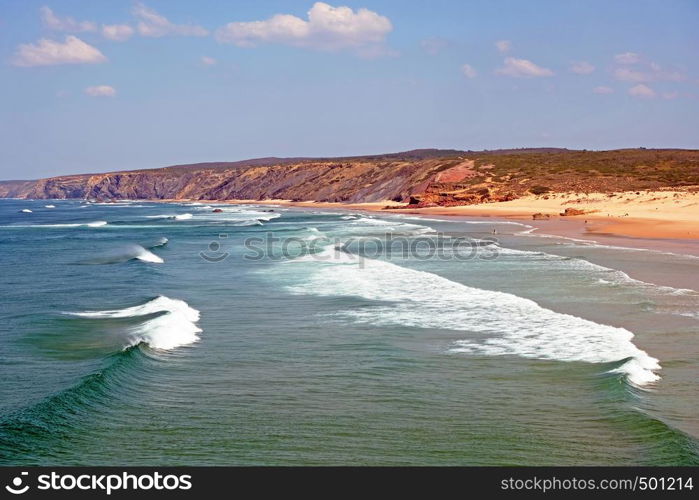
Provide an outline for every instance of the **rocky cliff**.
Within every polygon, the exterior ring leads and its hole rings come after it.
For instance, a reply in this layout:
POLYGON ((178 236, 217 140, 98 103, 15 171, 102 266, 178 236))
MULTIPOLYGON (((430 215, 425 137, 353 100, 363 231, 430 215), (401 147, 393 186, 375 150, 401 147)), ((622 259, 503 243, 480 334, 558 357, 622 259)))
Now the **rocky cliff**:
POLYGON ((139 199, 191 199, 195 200, 276 199, 342 202, 403 201, 413 206, 469 204, 513 199, 527 193, 544 194, 553 191, 611 191, 699 185, 699 150, 626 150, 595 152, 552 149, 526 149, 520 150, 470 152, 450 150, 420 150, 387 155, 326 159, 290 158, 268 158, 229 163, 211 163, 176 166, 156 169, 62 176, 32 181, 0 181, 0 197, 34 198, 139 199))

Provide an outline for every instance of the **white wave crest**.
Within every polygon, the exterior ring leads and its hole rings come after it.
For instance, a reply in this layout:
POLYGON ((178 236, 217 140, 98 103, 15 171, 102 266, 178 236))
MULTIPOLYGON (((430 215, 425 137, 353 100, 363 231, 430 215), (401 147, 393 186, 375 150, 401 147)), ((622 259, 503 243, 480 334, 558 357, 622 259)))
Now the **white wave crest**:
POLYGON ((200 313, 182 300, 160 296, 143 304, 122 309, 112 310, 69 313, 75 316, 98 319, 138 317, 160 313, 158 316, 148 319, 137 325, 129 328, 128 333, 128 343, 125 347, 133 346, 143 342, 155 349, 170 350, 180 346, 191 344, 200 340, 198 335, 202 330, 195 324, 199 321, 200 313))
POLYGON ((144 216, 145 218, 154 219, 162 219, 181 220, 185 220, 192 219, 193 215, 189 213, 183 214, 166 214, 152 215, 144 216))
POLYGON ((106 226, 108 223, 105 221, 93 221, 95 222, 77 223, 68 223, 46 224, 17 225, 13 227, 30 228, 70 228, 89 227, 94 228, 106 226))
MULTIPOLYGON (((125 262, 132 260, 137 260, 149 263, 165 263, 162 258, 140 245, 134 244, 122 245, 83 261, 84 264, 113 264, 125 262)), ((165 245, 168 239, 164 238, 155 242, 149 247, 152 248, 165 245)))

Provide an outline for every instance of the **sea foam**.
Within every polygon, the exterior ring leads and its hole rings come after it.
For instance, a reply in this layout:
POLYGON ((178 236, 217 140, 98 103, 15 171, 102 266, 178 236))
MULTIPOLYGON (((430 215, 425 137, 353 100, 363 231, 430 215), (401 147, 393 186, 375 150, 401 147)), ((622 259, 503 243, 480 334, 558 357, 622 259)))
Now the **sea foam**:
MULTIPOLYGON (((289 287, 291 292, 331 296, 354 296, 378 302, 375 306, 341 312, 340 315, 362 323, 451 330, 467 332, 465 338, 454 343, 448 352, 487 355, 510 355, 531 358, 594 363, 625 362, 613 371, 622 372, 631 383, 640 386, 660 379, 655 372, 660 369, 659 361, 632 344, 633 334, 626 329, 600 324, 568 314, 558 313, 540 306, 534 301, 508 293, 479 289, 458 283, 432 273, 405 268, 389 262, 357 257, 332 247, 323 252, 325 259, 323 263, 315 262, 307 283, 289 287)), ((309 262, 315 260, 304 256, 300 261, 309 262)))

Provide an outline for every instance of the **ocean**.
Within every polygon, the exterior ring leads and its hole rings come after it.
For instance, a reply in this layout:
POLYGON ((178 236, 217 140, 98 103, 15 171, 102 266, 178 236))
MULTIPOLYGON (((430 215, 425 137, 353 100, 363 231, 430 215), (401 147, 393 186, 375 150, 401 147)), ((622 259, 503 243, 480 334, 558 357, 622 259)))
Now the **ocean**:
POLYGON ((145 202, 90 203, 80 200, 0 200, 0 295, 0 465, 699 465, 699 291, 647 277, 699 276, 699 257, 679 253, 637 249, 541 234, 525 223, 480 218, 444 220, 404 215, 262 205, 145 202))

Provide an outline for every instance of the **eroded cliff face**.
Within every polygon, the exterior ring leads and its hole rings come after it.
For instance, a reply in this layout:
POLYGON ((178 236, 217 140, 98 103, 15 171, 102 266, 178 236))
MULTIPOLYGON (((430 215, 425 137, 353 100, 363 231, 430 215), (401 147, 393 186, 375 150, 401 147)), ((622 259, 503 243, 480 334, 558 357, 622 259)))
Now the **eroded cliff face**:
POLYGON ((423 192, 439 171, 449 168, 462 162, 458 157, 415 161, 306 161, 290 164, 225 168, 171 168, 102 174, 64 176, 32 181, 0 182, 0 197, 34 198, 145 199, 193 199, 197 200, 266 199, 308 200, 338 202, 366 202, 386 200, 403 200, 423 192))
POLYGON ((557 192, 611 192, 669 188, 699 189, 699 150, 653 150, 577 151, 554 149, 525 149, 492 151, 419 150, 379 156, 327 159, 287 158, 264 158, 232 163, 214 163, 176 166, 157 169, 54 177, 35 181, 0 181, 0 197, 35 198, 131 199, 248 200, 281 199, 290 200, 358 203, 391 200, 405 202, 407 207, 446 206, 505 201, 529 194, 546 196, 557 192))

